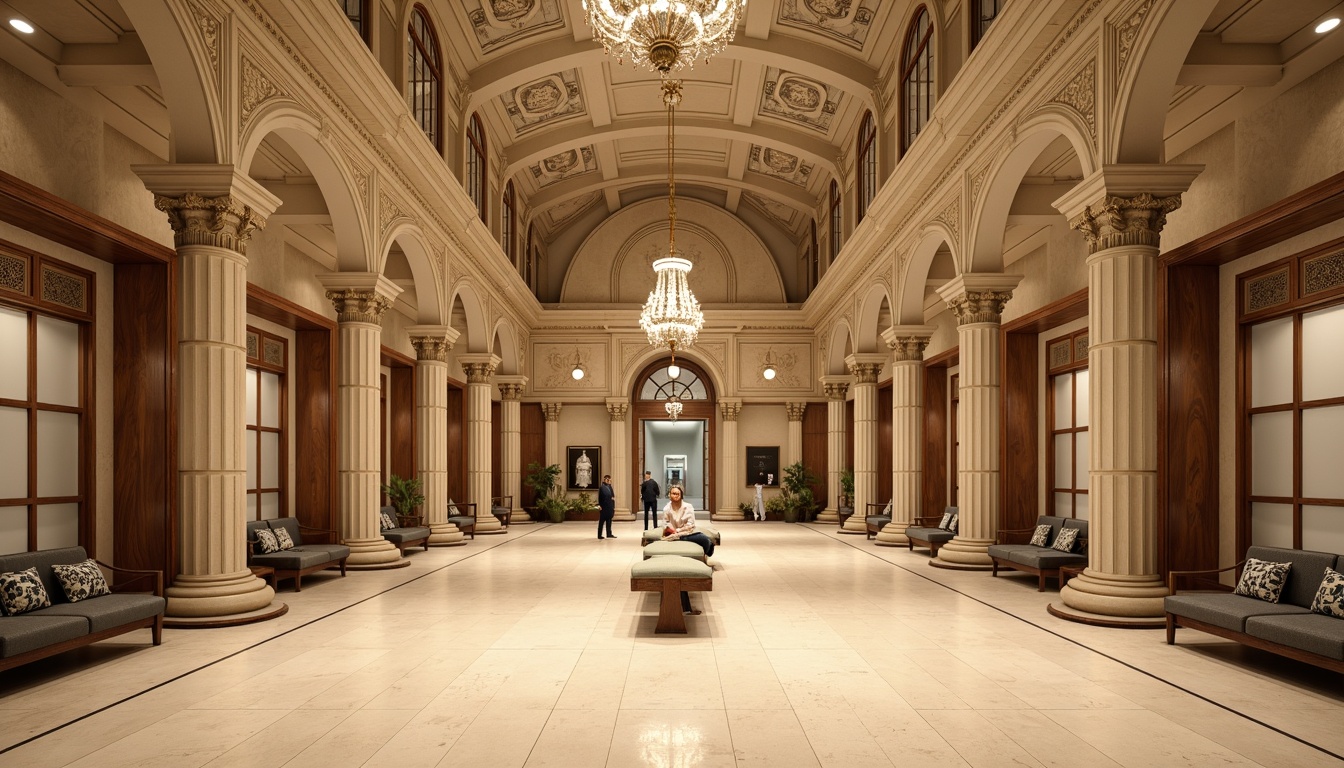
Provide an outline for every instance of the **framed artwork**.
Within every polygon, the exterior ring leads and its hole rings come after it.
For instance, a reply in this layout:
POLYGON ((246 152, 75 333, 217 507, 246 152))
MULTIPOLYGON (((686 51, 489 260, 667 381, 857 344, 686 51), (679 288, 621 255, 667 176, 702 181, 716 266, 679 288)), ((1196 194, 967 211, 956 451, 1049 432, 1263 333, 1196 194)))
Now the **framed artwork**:
POLYGON ((778 487, 780 483, 779 456, 779 446, 747 446, 746 451, 746 467, 745 478, 747 486, 753 486, 759 483, 768 487, 778 487))
POLYGON ((597 446, 568 446, 567 451, 567 467, 568 489, 580 491, 596 491, 600 485, 603 471, 601 463, 601 448, 597 446))

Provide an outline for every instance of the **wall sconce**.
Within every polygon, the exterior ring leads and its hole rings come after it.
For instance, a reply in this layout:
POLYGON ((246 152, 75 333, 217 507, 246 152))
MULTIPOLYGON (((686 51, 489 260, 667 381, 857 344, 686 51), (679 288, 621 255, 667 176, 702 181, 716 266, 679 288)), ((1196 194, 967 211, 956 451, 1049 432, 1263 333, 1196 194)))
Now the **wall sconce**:
POLYGON ((571 373, 572 378, 576 381, 580 381, 585 377, 586 373, 584 366, 583 366, 578 348, 576 346, 575 351, 573 366, 571 373))
POLYGON ((764 358, 763 365, 762 375, 765 380, 770 381, 774 380, 777 374, 777 362, 772 349, 768 349, 764 358))

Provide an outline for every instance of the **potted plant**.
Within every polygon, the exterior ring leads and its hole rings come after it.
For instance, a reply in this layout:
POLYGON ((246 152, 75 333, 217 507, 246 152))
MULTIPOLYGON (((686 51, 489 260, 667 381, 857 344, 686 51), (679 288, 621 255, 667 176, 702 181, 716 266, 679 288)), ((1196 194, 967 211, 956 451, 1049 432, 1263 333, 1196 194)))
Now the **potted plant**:
POLYGON ((580 492, 577 498, 568 500, 568 511, 576 516, 580 516, 589 512, 597 511, 598 507, 592 500, 591 496, 586 492, 580 492))
POLYGON ((846 468, 840 475, 839 479, 841 491, 841 507, 852 508, 854 489, 854 471, 850 468, 846 468))
POLYGON ((788 503, 783 496, 773 496, 765 501, 765 509, 768 519, 776 517, 787 520, 791 515, 790 508, 788 503))
POLYGON ((564 499, 548 496, 537 499, 537 509, 543 512, 552 523, 559 523, 564 521, 568 505, 564 499))
POLYGON ((739 509, 742 513, 744 519, 749 520, 754 519, 754 510, 751 504, 746 502, 740 502, 738 505, 739 509))
POLYGON ((784 468, 781 486, 784 504, 783 515, 786 522, 797 522, 800 518, 806 521, 811 514, 815 501, 811 487, 816 481, 815 476, 800 462, 796 462, 784 468))
POLYGON ((420 525, 420 517, 413 514, 414 510, 425 502, 425 498, 422 492, 422 481, 417 478, 401 478, 392 473, 389 477, 387 484, 381 486, 381 491, 385 494, 396 511, 399 526, 404 527, 420 525))
POLYGON ((557 480, 562 470, 558 464, 544 465, 537 462, 530 462, 523 483, 535 491, 536 497, 536 508, 544 512, 553 523, 563 522, 567 505, 563 499, 555 495, 557 480))

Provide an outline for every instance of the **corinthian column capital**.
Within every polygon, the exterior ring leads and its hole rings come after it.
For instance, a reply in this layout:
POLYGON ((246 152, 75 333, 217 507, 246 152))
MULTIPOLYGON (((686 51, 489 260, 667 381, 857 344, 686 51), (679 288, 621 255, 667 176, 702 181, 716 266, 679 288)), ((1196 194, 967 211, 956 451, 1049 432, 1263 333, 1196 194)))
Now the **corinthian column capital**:
POLYGON ((562 403, 555 402, 553 403, 543 403, 541 404, 545 421, 552 422, 558 422, 563 405, 562 403))
POLYGON ((822 376, 820 380, 823 385, 823 389, 828 400, 845 400, 851 383, 851 377, 843 375, 828 375, 822 376))
POLYGON ((924 352, 928 345, 935 328, 931 326, 913 325, 903 325, 901 326, 892 326, 882 332, 882 338, 892 352, 892 362, 899 362, 922 361, 924 352))
POLYGON ((1180 207, 1182 194, 1202 170, 1203 165, 1106 165, 1090 175, 1053 204, 1086 239, 1090 254, 1120 246, 1142 246, 1157 248, 1160 244, 1160 233, 1166 222, 1166 215, 1180 207))
POLYGON ((629 407, 629 402, 624 399, 608 399, 605 404, 612 422, 625 422, 629 407))
POLYGON ((245 255, 247 243, 254 232, 264 229, 267 218, 282 202, 249 176, 239 173, 232 165, 194 164, 165 164, 161 165, 136 165, 131 168, 154 194, 154 206, 168 215, 176 247, 199 245, 223 248, 245 255))
POLYGON ((396 296, 402 292, 401 288, 387 278, 377 273, 337 272, 319 276, 319 280, 327 290, 326 297, 332 302, 341 323, 360 323, 379 324, 382 315, 395 301, 396 296))
POLYGON ((496 385, 500 393, 501 400, 519 400, 526 387, 527 377, 519 375, 501 375, 495 377, 496 385))
POLYGON ((785 405, 788 420, 792 422, 802 422, 807 408, 807 402, 790 402, 785 405))
POLYGON ((723 420, 727 422, 735 422, 740 414, 742 409, 742 403, 740 400, 728 399, 719 399, 719 407, 723 420))
POLYGON ((871 384, 876 384, 881 371, 887 359, 886 355, 878 353, 855 353, 845 358, 846 365, 856 385, 871 384))
POLYGON ((452 348, 459 335, 458 331, 447 326, 417 325, 407 328, 411 343, 416 352, 417 360, 428 361, 447 362, 447 354, 452 348))
POLYGON ((1004 306, 1011 299, 1013 290, 1023 278, 1017 275, 989 274, 962 274, 937 290, 953 313, 959 326, 980 323, 1000 323, 1004 306))
POLYGON ((468 384, 488 384, 490 378, 494 373, 501 361, 498 356, 488 353, 471 353, 458 356, 458 360, 467 378, 468 384))

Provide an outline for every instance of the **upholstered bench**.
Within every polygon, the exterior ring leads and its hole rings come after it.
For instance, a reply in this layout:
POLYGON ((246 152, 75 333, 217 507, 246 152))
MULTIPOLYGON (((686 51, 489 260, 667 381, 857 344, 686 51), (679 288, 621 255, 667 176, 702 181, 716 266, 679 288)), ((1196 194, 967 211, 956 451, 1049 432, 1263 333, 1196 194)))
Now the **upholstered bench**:
POLYGON ((264 521, 250 521, 245 524, 247 533, 248 566, 267 566, 274 569, 276 586, 283 579, 294 579, 296 592, 301 591, 302 576, 330 568, 339 568, 342 577, 346 576, 346 561, 350 554, 349 547, 335 543, 336 532, 326 529, 318 529, 300 525, 296 518, 287 517, 264 521), (294 544, 292 548, 267 553, 263 552, 258 537, 258 532, 263 530, 286 530, 294 544), (326 537, 330 543, 313 542, 313 537, 326 537))
POLYGON ((947 513, 958 514, 958 508, 948 506, 945 511, 944 515, 916 517, 905 533, 908 539, 907 548, 912 551, 916 545, 930 549, 930 555, 936 556, 937 550, 955 537, 955 530, 947 530, 937 526, 947 513))
POLYGON ((867 504, 867 512, 865 516, 866 538, 871 540, 893 519, 892 512, 893 502, 889 501, 884 505, 879 502, 872 502, 867 504))
MULTIPOLYGON (((657 527, 644 530, 641 535, 641 542, 644 547, 653 542, 662 541, 662 526, 657 527)), ((710 537, 716 547, 721 546, 722 542, 721 534, 719 530, 711 526, 697 522, 697 530, 705 534, 710 537)))
POLYGON ((661 556, 679 556, 697 559, 703 562, 707 560, 704 549, 699 545, 693 542, 673 540, 671 541, 654 541, 643 547, 642 551, 644 559, 661 556))
POLYGON ((475 502, 467 503, 457 503, 450 500, 448 507, 448 522, 452 523, 463 533, 474 539, 476 523, 476 506, 475 502))
MULTIPOLYGON (((427 551, 429 547, 429 540, 431 533, 431 529, 421 525, 405 525, 381 529, 380 534, 385 540, 395 545, 402 552, 411 547, 419 545, 427 551)), ((393 506, 383 506, 380 511, 380 518, 385 515, 389 516, 391 520, 398 520, 393 506)), ((410 522, 419 522, 419 517, 404 519, 410 522)))
POLYGON ((712 567, 690 557, 668 556, 649 557, 631 566, 631 592, 654 592, 660 594, 659 614, 655 633, 660 634, 672 633, 683 634, 687 632, 680 593, 694 591, 712 591, 712 567))
POLYGON ((987 553, 993 561, 992 575, 996 577, 1000 567, 1004 567, 1036 575, 1038 579, 1038 591, 1044 591, 1046 578, 1060 579, 1060 567, 1088 564, 1087 546, 1088 524, 1086 520, 1048 516, 1039 516, 1036 526, 1051 526, 1044 546, 1031 544, 1030 540, 1036 529, 1011 529, 998 531, 997 543, 989 546, 987 553), (1075 542, 1067 551, 1053 548, 1063 530, 1078 529, 1075 542))

